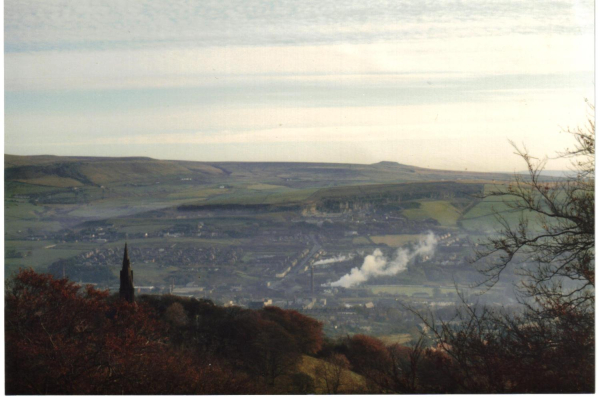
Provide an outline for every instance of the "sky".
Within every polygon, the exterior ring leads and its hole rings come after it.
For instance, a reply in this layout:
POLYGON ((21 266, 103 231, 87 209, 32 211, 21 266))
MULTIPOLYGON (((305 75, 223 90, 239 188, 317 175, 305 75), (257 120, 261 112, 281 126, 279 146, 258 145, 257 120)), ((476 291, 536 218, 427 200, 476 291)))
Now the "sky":
MULTIPOLYGON (((295 161, 369 164, 384 160, 430 168, 478 171, 521 171, 524 167, 508 141, 527 147, 532 154, 551 157, 573 144, 565 129, 585 124, 594 95, 594 1, 489 1, 278 0, 204 0, 200 1, 114 0, 4 0, 5 154, 27 155, 146 156, 161 159, 209 161, 295 161)), ((548 169, 566 169, 563 161, 550 159, 548 169)))

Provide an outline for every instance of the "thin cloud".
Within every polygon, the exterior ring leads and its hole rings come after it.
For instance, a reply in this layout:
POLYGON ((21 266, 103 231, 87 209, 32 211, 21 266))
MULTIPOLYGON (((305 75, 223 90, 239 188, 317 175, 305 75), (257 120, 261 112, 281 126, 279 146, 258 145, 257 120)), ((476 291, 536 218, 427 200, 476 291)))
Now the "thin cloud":
MULTIPOLYGON (((508 135, 518 142, 531 137, 541 154, 562 147, 549 136, 560 131, 556 124, 576 125, 585 111, 582 103, 593 84, 593 2, 557 1, 543 5, 525 0, 512 1, 428 2, 410 0, 406 2, 309 0, 303 2, 235 0, 178 1, 6 0, 5 5, 5 143, 7 152, 34 153, 51 149, 56 153, 97 154, 99 149, 160 157, 151 147, 176 158, 180 148, 222 147, 222 154, 233 161, 255 156, 242 149, 260 145, 268 157, 298 157, 297 147, 304 146, 310 159, 367 162, 389 159, 425 166, 435 162, 439 168, 450 165, 443 153, 459 155, 474 166, 502 166, 503 161, 485 155, 485 148, 501 149, 508 135), (342 158, 333 143, 348 149, 342 158)), ((199 151, 197 158, 213 157, 199 151)))
POLYGON ((422 73, 438 73, 442 70, 451 74, 543 74, 572 73, 593 70, 593 53, 585 50, 593 49, 593 36, 579 37, 545 36, 528 35, 493 38, 466 38, 450 40, 434 40, 400 43, 383 43, 367 45, 337 45, 315 46, 164 49, 120 51, 44 52, 9 54, 5 55, 5 87, 8 91, 31 90, 86 90, 183 86, 195 82, 200 85, 214 79, 244 76, 247 82, 253 82, 252 75, 271 75, 280 80, 288 76, 291 82, 298 76, 309 74, 320 75, 322 79, 337 80, 337 75, 370 75, 372 81, 382 74, 422 73))
POLYGON ((439 2, 434 6, 421 0, 399 2, 350 0, 342 3, 332 0, 278 1, 230 1, 206 0, 199 2, 185 0, 161 1, 143 0, 135 1, 107 0, 100 2, 89 0, 68 1, 52 0, 6 0, 5 5, 6 46, 11 51, 53 49, 105 49, 123 46, 127 48, 144 48, 149 46, 198 45, 202 46, 286 44, 360 43, 381 41, 476 36, 505 35, 511 33, 542 33, 576 34, 593 32, 593 1, 556 1, 542 6, 526 0, 501 2, 490 0, 471 1, 467 3, 439 2))

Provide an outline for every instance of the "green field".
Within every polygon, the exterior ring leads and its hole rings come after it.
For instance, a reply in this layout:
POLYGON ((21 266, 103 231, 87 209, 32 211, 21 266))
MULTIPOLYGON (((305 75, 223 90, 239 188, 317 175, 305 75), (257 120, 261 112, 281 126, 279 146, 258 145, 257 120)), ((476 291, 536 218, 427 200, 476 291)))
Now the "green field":
MULTIPOLYGON (((44 241, 6 240, 5 245, 6 251, 20 252, 23 256, 22 258, 5 258, 5 275, 9 275, 21 268, 31 267, 35 270, 44 271, 51 264, 61 259, 67 259, 78 255, 84 252, 96 249, 104 249, 118 247, 122 247, 122 243, 106 243, 102 244, 93 242, 57 243, 50 241, 44 241)), ((244 244, 244 240, 240 239, 176 238, 146 238, 142 239, 127 239, 129 245, 135 247, 166 247, 179 244, 192 245, 202 247, 216 247, 238 245, 244 244)), ((135 264, 140 273, 137 277, 147 282, 153 279, 165 276, 165 270, 159 270, 158 264, 135 264)))
POLYGON ((404 334, 395 334, 391 335, 379 336, 378 338, 382 341, 387 345, 400 344, 404 344, 409 343, 413 339, 411 335, 406 333, 402 333, 404 334))
MULTIPOLYGON (((541 224, 537 219, 538 216, 530 212, 523 213, 516 211, 507 203, 514 202, 517 198, 509 196, 502 197, 496 196, 483 199, 477 203, 471 208, 460 218, 459 223, 465 230, 490 233, 496 232, 503 227, 498 221, 497 215, 506 220, 513 227, 517 225, 522 217, 528 219, 530 229, 537 230, 541 229, 541 224)), ((487 195, 492 191, 502 191, 507 189, 501 184, 485 184, 484 191, 487 195)))
POLYGON ((248 184, 247 189, 254 190, 279 190, 286 189, 287 187, 276 185, 262 183, 258 183, 256 184, 249 185, 248 184))
POLYGON ((281 204, 299 202, 306 200, 314 193, 318 190, 318 188, 294 189, 282 186, 270 186, 266 189, 263 184, 259 184, 261 189, 256 189, 234 188, 228 192, 220 195, 215 196, 205 202, 197 202, 200 204, 281 204))
POLYGON ((100 244, 90 243, 80 243, 56 244, 51 241, 13 241, 9 240, 4 242, 6 251, 15 251, 23 254, 24 258, 5 258, 5 275, 9 275, 21 268, 25 268, 32 267, 34 270, 43 271, 51 264, 61 259, 66 259, 77 255, 83 252, 98 248, 100 244))
POLYGON ((167 224, 161 224, 161 222, 157 222, 157 224, 148 224, 151 222, 140 222, 137 224, 130 224, 119 226, 118 231, 123 232, 128 234, 145 233, 154 233, 163 229, 168 229, 171 225, 167 224))
POLYGON ((148 246, 161 246, 166 247, 175 244, 192 244, 196 246, 216 246, 223 245, 227 246, 234 245, 243 245, 247 240, 242 239, 228 238, 218 239, 186 237, 172 238, 164 237, 166 238, 158 237, 160 238, 153 237, 155 238, 129 239, 127 242, 132 245, 141 247, 148 246))
POLYGON ((79 187, 83 185, 81 182, 74 179, 62 177, 54 175, 49 175, 37 178, 24 179, 20 182, 33 185, 38 185, 56 187, 79 187))
POLYGON ((414 209, 407 209, 403 211, 404 216, 405 216, 411 220, 425 220, 430 218, 438 221, 442 227, 455 227, 461 213, 448 201, 420 201, 420 208, 414 209))
POLYGON ((366 237, 355 237, 354 239, 353 237, 352 243, 356 245, 371 245, 372 243, 370 239, 366 237))
POLYGON ((39 220, 39 213, 41 213, 45 210, 43 206, 37 206, 25 201, 5 201, 4 205, 5 207, 5 218, 26 219, 32 219, 39 220))
POLYGON ((419 241, 419 239, 423 236, 419 235, 409 235, 395 235, 373 236, 369 237, 374 244, 383 244, 392 247, 400 247, 410 243, 414 243, 419 241))
POLYGON ((28 202, 20 201, 5 201, 4 205, 5 219, 5 231, 9 236, 17 234, 20 231, 24 232, 30 228, 35 231, 42 229, 46 226, 51 227, 56 229, 60 228, 60 224, 56 221, 52 221, 47 218, 50 217, 49 208, 42 206, 34 205, 28 202))
POLYGON ((530 228, 538 229, 540 226, 536 220, 536 215, 530 212, 521 213, 513 210, 502 200, 489 198, 480 202, 472 208, 464 215, 460 219, 460 225, 466 230, 482 232, 494 232, 500 230, 502 226, 497 217, 498 215, 509 223, 513 227, 519 223, 519 219, 523 216, 530 220, 530 228))
MULTIPOLYGON (((413 285, 383 285, 379 286, 366 286, 366 288, 370 289, 375 295, 385 293, 395 295, 402 295, 411 296, 416 293, 428 293, 431 297, 433 294, 433 288, 429 287, 413 285)), ((456 289, 450 286, 440 287, 440 289, 442 294, 451 293, 455 293, 456 289)))

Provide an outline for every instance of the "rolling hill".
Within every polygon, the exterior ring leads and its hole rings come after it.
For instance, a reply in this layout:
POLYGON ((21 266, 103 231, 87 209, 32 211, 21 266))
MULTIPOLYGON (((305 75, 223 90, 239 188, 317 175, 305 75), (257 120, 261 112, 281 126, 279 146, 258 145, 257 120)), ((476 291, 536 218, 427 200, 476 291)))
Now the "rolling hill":
POLYGON ((5 180, 33 184, 62 187, 69 186, 85 185, 98 186, 107 184, 120 183, 145 182, 176 175, 188 175, 198 178, 226 176, 226 173, 222 170, 204 163, 169 161, 138 157, 126 158, 59 157, 53 156, 21 156, 5 155, 5 180))
POLYGON ((269 185, 282 185, 293 188, 325 187, 341 185, 456 180, 506 180, 511 177, 506 174, 448 171, 427 169, 405 165, 393 162, 382 162, 370 165, 321 163, 233 162, 204 162, 161 160, 143 157, 130 157, 120 158, 98 157, 28 156, 5 155, 5 181, 53 187, 95 186, 126 184, 150 184, 163 179, 188 179, 192 181, 205 183, 216 182, 258 182, 269 185))

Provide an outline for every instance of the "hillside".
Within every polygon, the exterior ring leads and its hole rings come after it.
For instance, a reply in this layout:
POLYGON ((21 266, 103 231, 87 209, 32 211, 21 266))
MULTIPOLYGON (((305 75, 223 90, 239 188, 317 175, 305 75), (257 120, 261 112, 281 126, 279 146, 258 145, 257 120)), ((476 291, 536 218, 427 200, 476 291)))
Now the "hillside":
MULTIPOLYGON (((302 252, 315 246, 313 238, 331 255, 360 251, 372 252, 377 244, 406 244, 428 230, 457 232, 463 229, 487 230, 490 224, 490 203, 474 207, 487 182, 508 176, 429 170, 388 161, 371 165, 316 163, 209 163, 138 158, 60 157, 52 156, 8 156, 5 161, 5 231, 6 245, 5 272, 11 273, 26 265, 42 271, 63 271, 85 281, 111 283, 119 263, 114 249, 126 241, 139 248, 139 258, 144 260, 144 270, 136 277, 142 283, 161 286, 174 280, 184 285, 201 277, 205 282, 226 284, 264 283, 284 271, 292 260, 300 261, 302 252), (471 210, 468 221, 462 218, 471 210)), ((422 284, 426 279, 441 283, 449 274, 446 270, 406 275, 406 282, 422 284)), ((347 268, 342 264, 320 273, 319 280, 333 280, 347 268)), ((299 263, 286 287, 304 286, 304 276, 297 277, 306 266, 299 263)), ((263 296, 261 288, 255 294, 263 296)))
POLYGON ((62 187, 83 185, 96 186, 118 183, 147 182, 165 177, 184 175, 202 179, 214 176, 221 176, 226 175, 223 171, 204 163, 168 161, 137 157, 127 158, 60 157, 50 156, 21 156, 5 155, 5 178, 8 183, 12 181, 40 185, 62 187))
POLYGON ((433 170, 404 165, 392 162, 382 162, 370 165, 318 163, 266 163, 244 162, 221 162, 213 163, 186 161, 160 160, 142 157, 111 158, 99 157, 25 156, 5 155, 5 182, 16 182, 53 187, 98 186, 131 183, 150 184, 162 179, 187 179, 198 182, 218 182, 254 181, 297 188, 338 185, 345 183, 375 183, 454 180, 505 180, 509 178, 507 174, 479 173, 433 170))

